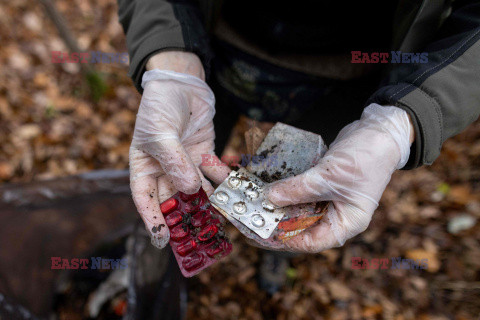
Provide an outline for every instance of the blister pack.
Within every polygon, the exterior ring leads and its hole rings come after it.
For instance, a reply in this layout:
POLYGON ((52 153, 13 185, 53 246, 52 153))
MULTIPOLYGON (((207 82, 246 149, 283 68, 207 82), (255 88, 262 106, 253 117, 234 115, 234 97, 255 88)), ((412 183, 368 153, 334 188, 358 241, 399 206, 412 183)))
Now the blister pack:
POLYGON ((316 165, 327 149, 321 136, 278 122, 268 133, 256 151, 255 155, 247 166, 231 173, 227 179, 216 189, 210 200, 220 213, 225 217, 244 235, 263 247, 274 249, 284 249, 284 243, 320 221, 328 209, 329 202, 308 203, 280 208, 276 208, 265 200, 264 189, 267 184, 282 179, 297 175, 316 165))
POLYGON ((160 208, 165 217, 166 223, 170 231, 170 244, 179 266, 182 273, 185 277, 190 277, 198 273, 230 253, 232 249, 232 245, 226 235, 218 215, 219 214, 209 201, 207 196, 203 189, 200 189, 198 193, 190 195, 179 192, 167 200, 160 204, 160 208))
POLYGON ((234 219, 238 220, 262 238, 265 239, 269 238, 284 215, 283 209, 274 207, 265 197, 263 191, 263 187, 264 183, 252 174, 242 168, 238 171, 232 171, 227 179, 223 181, 209 198, 213 205, 223 213, 225 217, 231 221, 234 219))

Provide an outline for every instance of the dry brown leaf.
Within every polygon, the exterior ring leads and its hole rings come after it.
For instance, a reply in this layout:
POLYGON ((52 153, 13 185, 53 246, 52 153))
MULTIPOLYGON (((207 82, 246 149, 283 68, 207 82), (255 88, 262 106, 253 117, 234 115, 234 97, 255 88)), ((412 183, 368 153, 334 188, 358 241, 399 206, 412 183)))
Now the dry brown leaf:
POLYGON ((471 189, 469 185, 454 185, 456 186, 452 186, 448 194, 448 199, 455 203, 462 205, 464 205, 475 199, 474 195, 472 193, 471 189))
POLYGON ((409 250, 406 252, 406 256, 408 259, 419 260, 426 259, 428 260, 428 264, 427 271, 433 273, 437 272, 440 268, 440 262, 437 256, 437 253, 433 251, 429 251, 422 249, 411 249, 413 250, 409 250))
POLYGON ((266 132, 265 132, 258 127, 256 126, 245 132, 245 137, 247 152, 250 156, 256 153, 256 151, 262 142, 266 135, 266 132))
POLYGON ((332 298, 335 300, 340 300, 345 301, 349 300, 352 296, 352 292, 346 285, 341 282, 337 280, 333 280, 327 283, 328 289, 332 298))

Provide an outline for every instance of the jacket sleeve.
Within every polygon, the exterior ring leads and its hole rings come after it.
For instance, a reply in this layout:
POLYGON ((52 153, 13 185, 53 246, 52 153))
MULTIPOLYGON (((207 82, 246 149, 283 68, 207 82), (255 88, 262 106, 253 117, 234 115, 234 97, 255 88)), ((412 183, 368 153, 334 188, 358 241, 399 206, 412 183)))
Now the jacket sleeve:
POLYGON ((411 116, 416 132, 415 142, 412 146, 410 159, 404 169, 410 169, 426 164, 431 164, 439 155, 443 142, 450 137, 459 133, 479 117, 480 111, 480 3, 476 1, 457 1, 455 7, 438 32, 434 41, 426 46, 423 51, 429 55, 427 63, 403 64, 392 71, 388 76, 384 85, 369 99, 368 103, 375 102, 384 105, 394 105, 403 109, 411 116))
POLYGON ((118 0, 119 21, 123 28, 125 33, 130 62, 129 75, 132 79, 137 90, 142 94, 141 81, 149 57, 162 50, 181 50, 195 53, 201 58, 207 77, 209 72, 212 55, 208 37, 204 27, 200 10, 195 2, 186 0, 118 0))

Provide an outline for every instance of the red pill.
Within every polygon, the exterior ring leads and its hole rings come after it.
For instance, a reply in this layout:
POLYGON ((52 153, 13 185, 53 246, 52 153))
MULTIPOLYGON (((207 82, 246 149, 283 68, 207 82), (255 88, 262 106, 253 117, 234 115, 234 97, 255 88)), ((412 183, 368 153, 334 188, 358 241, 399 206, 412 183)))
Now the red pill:
POLYGON ((185 211, 189 213, 192 213, 198 211, 200 207, 203 203, 200 198, 196 198, 191 201, 185 204, 185 211))
POLYGON ((197 248, 197 243, 192 239, 191 239, 181 244, 177 247, 177 252, 180 256, 184 256, 191 252, 192 251, 197 248))
POLYGON ((163 214, 168 214, 172 212, 176 209, 177 209, 179 203, 177 199, 171 198, 160 204, 160 208, 163 214))
POLYGON ((204 263, 204 256, 197 253, 194 253, 189 256, 186 257, 182 262, 182 266, 188 271, 189 271, 200 268, 204 263))
POLYGON ((200 231, 198 235, 198 239, 201 241, 207 241, 211 239, 218 231, 218 229, 216 225, 208 225, 200 231))
POLYGON ((175 212, 169 215, 165 218, 166 224, 170 227, 174 226, 181 222, 183 218, 180 212, 178 211, 175 212))
POLYGON ((206 224, 210 220, 211 216, 209 212, 207 211, 202 211, 197 213, 192 216, 191 222, 194 227, 200 227, 206 224))
POLYGON ((208 256, 212 258, 218 258, 222 256, 224 252, 228 252, 231 248, 231 244, 228 243, 224 241, 220 241, 222 242, 215 242, 208 246, 205 251, 208 256))
POLYGON ((171 229, 170 230, 170 238, 175 241, 177 241, 183 238, 188 235, 189 231, 188 227, 184 225, 179 225, 171 229))

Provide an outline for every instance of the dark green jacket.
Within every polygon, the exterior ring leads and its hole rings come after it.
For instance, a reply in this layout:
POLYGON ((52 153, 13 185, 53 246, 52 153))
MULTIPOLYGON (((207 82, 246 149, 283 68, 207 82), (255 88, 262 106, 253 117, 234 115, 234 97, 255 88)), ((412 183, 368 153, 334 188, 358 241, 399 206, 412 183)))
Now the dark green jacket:
MULTIPOLYGON (((405 168, 414 168, 424 164, 431 164, 439 155, 443 141, 460 132, 477 119, 480 113, 480 1, 461 1, 435 0, 400 0, 395 14, 392 50, 399 50, 403 52, 428 52, 428 63, 393 65, 388 63, 385 70, 386 77, 381 86, 371 97, 367 104, 374 102, 384 105, 395 105, 407 111, 414 122, 416 137, 408 164, 405 168)), ((169 49, 178 49, 196 53, 201 59, 207 74, 210 68, 211 53, 208 31, 218 15, 219 2, 211 0, 190 1, 142 0, 119 0, 119 18, 126 34, 130 60, 130 75, 139 91, 143 92, 140 85, 147 59, 158 51, 169 49)))

